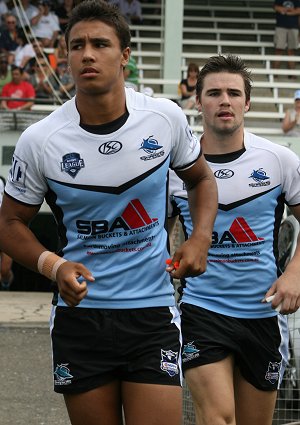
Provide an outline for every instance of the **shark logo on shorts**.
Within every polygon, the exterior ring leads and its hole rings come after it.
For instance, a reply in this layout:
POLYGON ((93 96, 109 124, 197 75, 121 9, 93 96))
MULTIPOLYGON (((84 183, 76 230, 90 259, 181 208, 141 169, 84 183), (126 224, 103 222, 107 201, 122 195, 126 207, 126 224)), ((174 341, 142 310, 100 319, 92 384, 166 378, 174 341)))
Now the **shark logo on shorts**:
POLYGON ((281 364, 282 363, 274 362, 269 362, 268 369, 264 378, 273 384, 275 384, 279 379, 279 372, 281 364))
POLYGON ((67 364, 63 364, 57 365, 55 369, 54 374, 56 378, 54 381, 55 385, 67 385, 71 384, 71 378, 73 378, 73 375, 70 374, 70 369, 66 366, 68 366, 68 362, 67 364))
POLYGON ((183 351, 182 354, 182 361, 185 362, 186 362, 193 359, 194 358, 198 357, 199 355, 200 350, 196 348, 196 347, 193 341, 184 345, 183 351))
POLYGON ((80 169, 85 167, 84 160, 81 158, 79 153, 76 153, 72 152, 74 153, 69 153, 64 155, 62 158, 61 167, 61 171, 64 171, 72 177, 75 178, 78 173, 80 169))
POLYGON ((162 371, 166 372, 172 377, 179 373, 178 360, 178 352, 174 352, 171 350, 162 350, 161 348, 161 366, 160 366, 162 371))

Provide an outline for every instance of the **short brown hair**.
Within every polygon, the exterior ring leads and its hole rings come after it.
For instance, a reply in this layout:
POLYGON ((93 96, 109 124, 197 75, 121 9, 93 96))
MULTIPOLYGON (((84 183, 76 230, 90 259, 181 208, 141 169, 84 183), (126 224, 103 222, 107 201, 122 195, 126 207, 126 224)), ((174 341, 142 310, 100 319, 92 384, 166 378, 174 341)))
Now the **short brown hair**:
POLYGON ((241 75, 244 81, 244 85, 245 91, 246 101, 250 100, 252 81, 251 72, 247 68, 244 62, 240 57, 229 54, 230 55, 225 56, 219 55, 210 57, 207 62, 200 71, 198 77, 196 87, 196 94, 199 100, 203 89, 203 85, 204 79, 208 74, 215 73, 226 72, 241 75))

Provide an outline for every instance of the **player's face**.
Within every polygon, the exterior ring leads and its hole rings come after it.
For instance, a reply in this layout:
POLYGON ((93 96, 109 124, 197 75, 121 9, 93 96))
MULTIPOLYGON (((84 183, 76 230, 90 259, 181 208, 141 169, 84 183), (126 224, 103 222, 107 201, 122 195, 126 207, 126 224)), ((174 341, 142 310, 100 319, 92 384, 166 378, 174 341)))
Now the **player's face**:
POLYGON ((112 91, 116 85, 124 85, 123 78, 123 68, 128 62, 130 51, 129 47, 121 51, 119 40, 113 28, 98 20, 92 21, 83 21, 74 25, 70 32, 69 43, 69 63, 78 93, 82 93, 92 95, 103 94, 112 91))
POLYGON ((243 77, 238 74, 234 74, 225 72, 208 74, 204 79, 203 89, 201 95, 198 106, 199 110, 202 114, 205 128, 217 134, 232 134, 243 126, 245 112, 249 111, 250 101, 246 101, 243 77))

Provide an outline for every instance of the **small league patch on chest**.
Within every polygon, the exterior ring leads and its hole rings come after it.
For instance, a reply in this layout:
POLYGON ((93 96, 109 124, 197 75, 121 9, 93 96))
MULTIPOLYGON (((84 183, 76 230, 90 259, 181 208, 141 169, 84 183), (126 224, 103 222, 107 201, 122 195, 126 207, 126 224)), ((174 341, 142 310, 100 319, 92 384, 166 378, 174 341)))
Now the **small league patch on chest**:
POLYGON ((65 172, 71 176, 71 177, 75 178, 78 173, 80 169, 85 167, 84 160, 81 158, 79 153, 76 153, 72 152, 74 153, 69 153, 64 155, 62 158, 61 167, 61 171, 65 172))

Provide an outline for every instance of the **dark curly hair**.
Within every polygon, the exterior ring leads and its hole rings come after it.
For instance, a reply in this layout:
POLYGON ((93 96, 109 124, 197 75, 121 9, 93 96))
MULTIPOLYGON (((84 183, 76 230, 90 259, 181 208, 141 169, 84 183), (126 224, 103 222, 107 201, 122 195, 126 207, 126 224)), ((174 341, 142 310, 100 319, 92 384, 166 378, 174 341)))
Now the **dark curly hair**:
POLYGON ((72 10, 65 33, 65 40, 68 47, 68 45, 70 32, 74 25, 82 21, 100 21, 112 27, 113 27, 120 42, 121 51, 130 46, 130 42, 131 36, 128 24, 119 11, 118 8, 101 0, 86 0, 81 2, 72 10))

